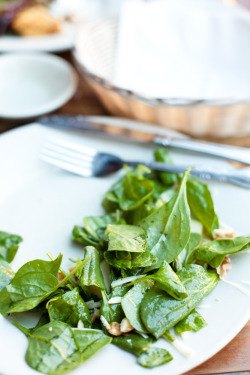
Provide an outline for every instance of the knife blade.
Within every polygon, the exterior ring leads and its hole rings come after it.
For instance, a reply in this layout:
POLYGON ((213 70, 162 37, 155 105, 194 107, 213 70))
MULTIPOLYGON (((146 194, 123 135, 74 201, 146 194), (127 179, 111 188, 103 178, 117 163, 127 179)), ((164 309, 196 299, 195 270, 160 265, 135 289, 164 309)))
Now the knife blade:
POLYGON ((250 165, 250 149, 248 148, 233 146, 202 141, 198 141, 191 139, 179 139, 172 137, 168 137, 155 133, 149 133, 141 130, 131 129, 124 127, 93 121, 84 116, 56 115, 52 115, 39 119, 39 123, 46 126, 70 130, 78 130, 90 135, 94 135, 108 139, 124 142, 151 145, 155 145, 174 148, 182 150, 196 152, 221 158, 236 161, 250 165))

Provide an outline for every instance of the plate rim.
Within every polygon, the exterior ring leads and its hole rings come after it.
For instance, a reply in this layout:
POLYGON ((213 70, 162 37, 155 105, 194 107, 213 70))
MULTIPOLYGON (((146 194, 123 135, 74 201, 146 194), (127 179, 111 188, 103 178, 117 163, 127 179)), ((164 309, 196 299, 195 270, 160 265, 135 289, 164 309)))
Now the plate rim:
POLYGON ((48 68, 51 66, 60 65, 64 70, 63 74, 68 77, 70 83, 65 91, 58 96, 53 98, 48 104, 39 106, 38 110, 31 107, 30 112, 17 112, 11 113, 5 112, 0 110, 0 117, 3 119, 11 119, 15 120, 20 119, 27 119, 32 118, 46 114, 51 112, 57 109, 63 105, 70 100, 75 93, 79 82, 79 79, 75 69, 69 62, 62 58, 58 56, 50 54, 46 52, 34 51, 30 52, 16 51, 14 52, 10 52, 1 56, 0 57, 0 61, 11 59, 20 58, 27 59, 31 58, 40 63, 43 61, 45 66, 46 64, 48 68))

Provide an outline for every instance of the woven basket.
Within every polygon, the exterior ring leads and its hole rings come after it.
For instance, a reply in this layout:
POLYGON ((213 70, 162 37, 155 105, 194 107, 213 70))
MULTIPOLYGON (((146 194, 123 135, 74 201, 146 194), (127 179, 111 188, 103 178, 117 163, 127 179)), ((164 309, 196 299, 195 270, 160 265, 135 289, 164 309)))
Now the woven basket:
POLYGON ((135 92, 119 87, 112 83, 117 34, 117 19, 110 19, 103 21, 93 21, 86 24, 79 29, 73 56, 79 71, 85 78, 96 93, 104 105, 111 114, 124 117, 157 124, 188 134, 194 137, 210 137, 218 138, 234 136, 243 136, 250 133, 250 103, 246 101, 244 102, 239 102, 235 100, 193 100, 173 98, 153 98, 147 97, 135 92))

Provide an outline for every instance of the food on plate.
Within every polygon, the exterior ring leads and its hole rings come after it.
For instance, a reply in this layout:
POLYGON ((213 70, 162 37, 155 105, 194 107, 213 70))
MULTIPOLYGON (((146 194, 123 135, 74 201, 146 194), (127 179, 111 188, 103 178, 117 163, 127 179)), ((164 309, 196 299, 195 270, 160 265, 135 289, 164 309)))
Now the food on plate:
MULTIPOLYGON (((0 231, 0 312, 3 316, 15 314, 12 322, 27 336, 29 343, 25 358, 30 367, 45 374, 62 374, 80 365, 99 350, 110 343, 135 355, 138 364, 149 369, 165 364, 173 359, 171 353, 162 346, 161 338, 167 341, 188 358, 193 351, 181 341, 180 336, 185 331, 197 331, 208 325, 196 308, 199 304, 216 286, 219 281, 231 267, 229 255, 245 250, 250 247, 250 236, 215 239, 219 228, 219 221, 208 186, 189 175, 190 169, 186 170, 182 177, 176 174, 163 172, 152 172, 142 165, 135 169, 125 168, 125 173, 110 189, 105 195, 102 204, 106 212, 100 216, 88 216, 83 219, 83 226, 75 225, 72 234, 74 240, 79 244, 79 259, 72 259, 68 272, 61 268, 62 254, 47 261, 36 259, 24 264, 15 274, 9 265, 16 253, 21 237, 0 231), (42 315, 36 326, 29 329, 17 322, 19 312, 39 311, 42 315)), ((155 152, 156 161, 172 163, 166 150, 160 149, 155 152)))
POLYGON ((0 35, 9 30, 19 35, 24 36, 37 36, 57 33, 61 31, 62 21, 51 14, 48 8, 50 1, 22 0, 19 1, 5 2, 2 9, 0 7, 0 35))

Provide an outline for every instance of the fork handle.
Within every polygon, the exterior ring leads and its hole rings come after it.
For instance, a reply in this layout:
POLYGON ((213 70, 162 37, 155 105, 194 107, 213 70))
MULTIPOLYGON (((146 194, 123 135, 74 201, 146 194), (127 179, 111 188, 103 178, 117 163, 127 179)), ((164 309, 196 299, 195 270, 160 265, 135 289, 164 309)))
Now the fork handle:
MULTIPOLYGON (((237 174, 232 170, 225 169, 215 170, 214 168, 201 166, 195 166, 190 173, 193 176, 198 177, 202 179, 209 180, 215 180, 219 181, 228 182, 250 189, 250 177, 242 175, 238 173, 237 174)), ((137 166, 140 164, 147 166, 149 169, 154 170, 173 173, 183 173, 186 169, 191 167, 186 165, 175 165, 165 164, 161 162, 140 162, 126 161, 125 163, 130 166, 137 166)))
POLYGON ((184 150, 193 151, 222 158, 237 161, 246 164, 250 165, 250 149, 248 148, 233 146, 214 143, 207 142, 203 141, 197 141, 189 139, 182 140, 178 139, 170 139, 158 137, 153 138, 153 143, 160 145, 165 146, 176 148, 184 150))

